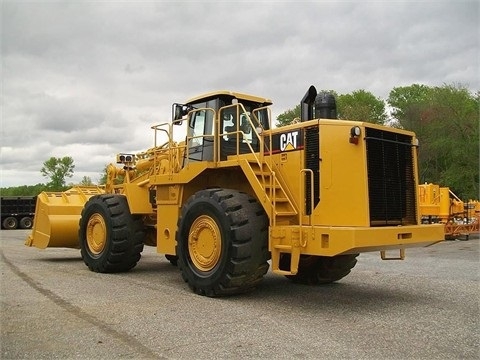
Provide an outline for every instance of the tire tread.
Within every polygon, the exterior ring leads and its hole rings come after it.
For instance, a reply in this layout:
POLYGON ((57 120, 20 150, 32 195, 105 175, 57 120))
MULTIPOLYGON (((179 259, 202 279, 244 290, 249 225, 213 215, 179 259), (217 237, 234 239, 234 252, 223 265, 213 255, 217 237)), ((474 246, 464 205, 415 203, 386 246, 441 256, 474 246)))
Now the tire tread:
POLYGON ((91 197, 84 208, 80 219, 79 234, 82 258, 89 269, 95 272, 106 273, 115 273, 128 271, 135 267, 141 257, 141 253, 143 250, 143 241, 145 234, 143 230, 143 223, 140 217, 131 215, 126 198, 121 195, 104 194, 91 197), (93 256, 89 253, 84 233, 89 214, 89 207, 98 208, 106 213, 105 221, 110 230, 110 237, 107 241, 106 248, 107 252, 99 256, 93 256))
POLYGON ((180 244, 182 240, 179 235, 182 230, 182 220, 186 217, 192 204, 200 198, 210 199, 215 201, 224 211, 229 222, 231 241, 231 258, 227 260, 224 273, 219 281, 206 286, 200 286, 195 283, 195 277, 190 273, 187 262, 180 256, 178 263, 184 280, 195 293, 211 297, 242 293, 254 289, 261 281, 269 266, 267 262, 269 258, 268 249, 268 219, 260 204, 251 195, 234 190, 217 188, 200 191, 191 197, 183 207, 181 215, 178 221, 177 244, 177 254, 181 253, 180 244))

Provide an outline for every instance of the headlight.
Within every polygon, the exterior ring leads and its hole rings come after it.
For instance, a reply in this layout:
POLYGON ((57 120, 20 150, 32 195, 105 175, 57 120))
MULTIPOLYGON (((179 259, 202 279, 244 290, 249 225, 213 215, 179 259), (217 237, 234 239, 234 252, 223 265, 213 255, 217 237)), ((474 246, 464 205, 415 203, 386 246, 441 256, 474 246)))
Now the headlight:
POLYGON ((358 142, 359 137, 361 134, 361 129, 359 126, 355 126, 350 129, 350 135, 349 142, 356 145, 358 142))
POLYGON ((352 137, 357 137, 361 135, 361 131, 360 127, 356 126, 355 126, 351 128, 350 133, 352 137))
POLYGON ((119 153, 121 154, 117 154, 117 163, 120 164, 120 163, 124 164, 128 163, 130 164, 134 163, 135 159, 135 155, 133 154, 127 154, 119 153))

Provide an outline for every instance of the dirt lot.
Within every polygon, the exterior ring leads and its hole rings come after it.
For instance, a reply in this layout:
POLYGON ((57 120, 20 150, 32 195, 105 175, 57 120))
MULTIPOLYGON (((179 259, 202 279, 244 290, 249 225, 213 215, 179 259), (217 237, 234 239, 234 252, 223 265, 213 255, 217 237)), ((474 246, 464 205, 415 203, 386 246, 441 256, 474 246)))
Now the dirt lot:
POLYGON ((1 285, 1 359, 315 359, 478 359, 480 354, 479 265, 479 238, 472 238, 468 241, 447 241, 428 248, 408 250, 406 261, 381 261, 378 253, 361 254, 352 273, 337 284, 319 287, 296 285, 284 277, 268 273, 259 289, 246 295, 216 299, 193 295, 182 280, 179 271, 153 249, 147 247, 139 264, 129 273, 112 275, 91 273, 83 263, 78 250, 64 249, 40 250, 23 246, 27 231, 0 231, 1 285))

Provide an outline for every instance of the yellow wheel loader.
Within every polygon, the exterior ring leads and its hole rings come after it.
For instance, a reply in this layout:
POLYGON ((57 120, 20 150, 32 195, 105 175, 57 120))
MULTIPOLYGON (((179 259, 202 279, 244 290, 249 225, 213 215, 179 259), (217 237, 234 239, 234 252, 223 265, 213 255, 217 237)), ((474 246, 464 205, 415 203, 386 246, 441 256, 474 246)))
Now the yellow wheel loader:
POLYGON ((229 91, 218 91, 195 97, 182 104, 172 104, 172 121, 153 126, 154 146, 140 154, 122 153, 117 155, 117 164, 107 166, 107 182, 105 187, 76 187, 62 193, 43 193, 38 196, 34 227, 25 245, 39 247, 79 247, 85 264, 94 272, 119 272, 131 270, 140 259, 144 245, 153 246, 181 271, 183 278, 195 293, 212 297, 248 291, 258 286, 271 264, 273 272, 303 284, 321 284, 336 281, 349 274, 360 252, 380 251, 382 259, 404 259, 405 248, 431 245, 443 240, 443 226, 436 224, 421 224, 417 198, 417 139, 411 132, 364 122, 336 120, 335 97, 319 92, 312 85, 301 100, 301 120, 281 128, 271 128, 270 99, 229 91), (393 257, 390 250, 399 251, 393 257))

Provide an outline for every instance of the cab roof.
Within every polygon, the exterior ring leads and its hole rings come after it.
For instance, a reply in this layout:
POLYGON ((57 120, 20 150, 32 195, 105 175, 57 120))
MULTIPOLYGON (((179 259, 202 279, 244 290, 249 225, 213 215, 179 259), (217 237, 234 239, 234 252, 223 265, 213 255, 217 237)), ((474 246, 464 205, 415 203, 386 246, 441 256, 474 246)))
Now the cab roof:
POLYGON ((188 99, 187 104, 209 99, 222 96, 229 96, 238 99, 239 101, 243 100, 255 102, 263 104, 265 106, 271 105, 272 101, 269 99, 248 94, 226 90, 218 90, 220 91, 215 91, 207 93, 188 99))

